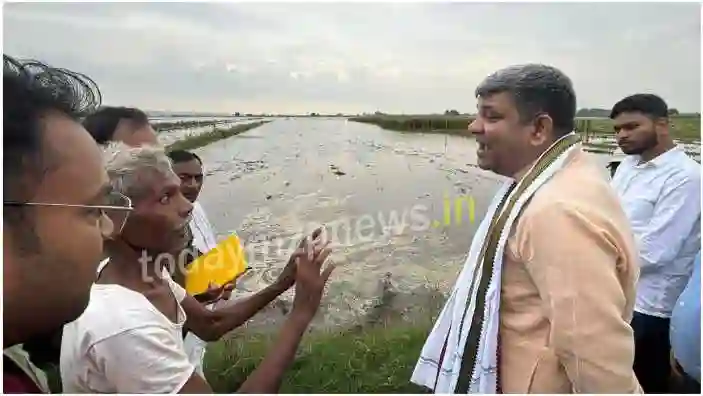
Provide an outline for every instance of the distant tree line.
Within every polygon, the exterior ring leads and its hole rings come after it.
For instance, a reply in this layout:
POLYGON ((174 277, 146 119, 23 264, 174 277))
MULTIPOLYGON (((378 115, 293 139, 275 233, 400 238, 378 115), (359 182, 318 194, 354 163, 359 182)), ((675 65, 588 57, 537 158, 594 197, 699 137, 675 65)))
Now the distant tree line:
MULTIPOLYGON (((576 117, 608 118, 611 110, 607 109, 593 108, 581 108, 576 113, 576 117)), ((700 113, 680 113, 675 107, 668 110, 670 116, 695 117, 700 117, 700 113)), ((462 113, 455 109, 446 109, 443 114, 445 116, 460 116, 465 115, 472 116, 472 113, 462 113)), ((310 112, 308 116, 315 117, 340 117, 344 116, 344 113, 340 113, 325 115, 318 112, 310 112)), ((239 117, 241 114, 248 117, 259 116, 267 117, 272 115, 265 113, 259 115, 250 113, 242 114, 236 111, 233 115, 239 117)), ((379 116, 385 116, 390 114, 376 110, 372 115, 379 116)), ((367 116, 371 114, 365 112, 360 115, 367 116)), ((435 116, 440 114, 434 113, 435 116)))
POLYGON ((611 110, 602 109, 594 108, 581 108, 583 109, 579 109, 576 113, 576 117, 601 117, 608 118, 610 115, 611 110))
MULTIPOLYGON (((609 118, 611 110, 594 108, 582 108, 577 111, 576 117, 598 117, 609 118)), ((672 108, 667 112, 671 116, 700 116, 700 113, 680 113, 676 108, 672 108)))

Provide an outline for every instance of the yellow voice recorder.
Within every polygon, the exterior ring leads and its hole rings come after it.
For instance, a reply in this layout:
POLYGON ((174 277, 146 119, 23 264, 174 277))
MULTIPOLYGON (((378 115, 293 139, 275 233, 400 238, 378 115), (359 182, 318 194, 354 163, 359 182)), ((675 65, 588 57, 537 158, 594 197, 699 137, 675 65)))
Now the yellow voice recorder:
POLYGON ((221 242, 214 248, 196 259, 190 264, 186 272, 185 283, 185 287, 187 292, 192 295, 200 294, 206 291, 211 283, 221 286, 232 281, 248 269, 244 249, 238 236, 233 234, 221 242))

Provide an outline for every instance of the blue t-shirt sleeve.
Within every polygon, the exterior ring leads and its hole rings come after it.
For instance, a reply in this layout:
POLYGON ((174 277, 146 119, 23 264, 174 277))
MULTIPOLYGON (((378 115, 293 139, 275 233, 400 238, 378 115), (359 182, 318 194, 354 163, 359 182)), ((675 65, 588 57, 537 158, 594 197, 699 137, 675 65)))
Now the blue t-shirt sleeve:
POLYGON ((701 253, 699 252, 694 261, 694 268, 690 279, 686 287, 680 296, 674 309, 671 320, 671 344, 674 355, 676 359, 686 373, 700 382, 701 378, 701 374, 700 366, 701 362, 700 351, 700 342, 701 338, 700 325, 701 291, 700 287, 701 275, 701 253))

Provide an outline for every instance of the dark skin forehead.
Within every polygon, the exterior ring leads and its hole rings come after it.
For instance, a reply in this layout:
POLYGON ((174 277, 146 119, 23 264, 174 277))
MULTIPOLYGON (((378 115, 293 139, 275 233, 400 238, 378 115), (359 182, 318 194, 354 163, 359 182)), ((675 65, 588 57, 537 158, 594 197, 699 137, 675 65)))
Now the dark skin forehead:
POLYGON ((189 161, 174 163, 173 166, 175 173, 179 176, 202 176, 203 172, 202 166, 197 159, 193 159, 189 161))
POLYGON ((617 131, 623 128, 632 129, 637 126, 650 124, 654 122, 651 118, 644 114, 639 112, 625 112, 618 115, 613 121, 613 128, 617 131))
POLYGON ((180 189, 180 180, 172 171, 168 176, 158 173, 150 171, 149 174, 141 175, 139 183, 145 186, 146 194, 140 197, 133 202, 136 210, 145 209, 149 210, 150 207, 158 203, 161 198, 165 195, 171 195, 177 193, 180 189))
POLYGON ((174 193, 180 191, 180 180, 174 173, 170 173, 169 175, 164 177, 160 177, 158 182, 154 184, 153 190, 156 199, 160 199, 164 194, 170 193, 174 193))
POLYGON ((51 157, 49 161, 51 165, 36 189, 32 201, 55 203, 82 204, 98 203, 104 199, 110 190, 108 177, 103 165, 102 153, 96 142, 81 124, 60 113, 50 112, 43 117, 42 124, 44 131, 43 138, 44 152, 51 157))
POLYGON ((519 115, 512 96, 509 92, 501 92, 478 97, 477 110, 485 117, 489 117, 492 115, 501 115, 505 117, 513 117, 518 118, 519 115))

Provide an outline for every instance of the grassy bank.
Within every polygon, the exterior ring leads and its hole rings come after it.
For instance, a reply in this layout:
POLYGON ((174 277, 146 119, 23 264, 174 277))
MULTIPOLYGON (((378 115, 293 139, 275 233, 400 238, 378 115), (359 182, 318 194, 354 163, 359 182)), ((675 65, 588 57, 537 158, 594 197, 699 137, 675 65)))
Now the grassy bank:
MULTIPOLYGON (((431 325, 407 325, 367 328, 362 331, 334 332, 315 332, 307 334, 300 347, 296 358, 284 378, 280 393, 425 393, 424 389, 408 382, 431 325)), ((247 377, 260 363, 266 352, 270 350, 275 339, 276 333, 243 334, 209 345, 205 359, 205 374, 215 393, 234 393, 247 377)))
MULTIPOLYGON (((299 349, 295 360, 284 376, 280 393, 308 394, 323 393, 429 393, 426 389, 412 384, 409 380, 422 347, 431 328, 429 324, 414 326, 408 325, 368 328, 358 332, 313 332, 306 335, 299 349)), ((235 335, 228 339, 209 344, 204 362, 204 374, 215 393, 235 394, 239 387, 260 363, 264 356, 272 347, 276 334, 269 332, 258 333, 249 332, 235 335)), ((41 367, 47 374, 52 393, 62 393, 58 364, 41 367)))
POLYGON ((442 115, 416 116, 402 116, 381 115, 377 116, 372 116, 352 117, 348 119, 351 121, 376 125, 384 129, 392 130, 402 132, 412 132, 437 133, 463 135, 467 135, 467 125, 474 119, 468 116, 446 116, 442 115))
POLYGON ((177 129, 191 128, 196 127, 201 127, 210 125, 214 125, 223 121, 219 120, 190 120, 188 121, 162 122, 156 123, 152 123, 152 127, 153 127, 155 131, 159 132, 177 129))
MULTIPOLYGON (((158 132, 180 129, 202 127, 211 125, 215 125, 233 120, 222 118, 224 119, 217 119, 193 120, 183 121, 165 122, 151 123, 154 130, 158 132)), ((252 121, 257 120, 262 118, 258 117, 256 118, 250 118, 246 121, 252 121)))
POLYGON ((257 122, 249 123, 240 125, 236 125, 227 129, 214 129, 213 131, 187 137, 171 144, 166 147, 167 150, 191 150, 211 143, 219 140, 231 137, 258 127, 271 121, 259 121, 257 122))
MULTIPOLYGON (((400 293, 393 288, 389 277, 379 281, 378 295, 371 303, 364 315, 343 325, 325 329, 317 327, 305 336, 298 350, 295 360, 284 376, 280 393, 427 393, 424 388, 411 384, 409 380, 427 336, 447 297, 435 287, 420 286, 407 293, 400 293)), ((205 374, 216 393, 234 393, 261 362, 266 353, 272 349, 280 323, 262 328, 254 327, 233 333, 230 338, 210 345, 205 358, 205 374)))
MULTIPOLYGON (((423 345, 446 298, 438 290, 422 286, 407 294, 394 291, 385 286, 364 316, 348 322, 345 326, 325 327, 314 327, 304 337, 297 351, 294 361, 285 373, 279 393, 429 393, 424 388, 411 384, 409 380, 423 345)), ((251 320, 248 327, 235 330, 220 341, 209 344, 204 361, 205 376, 215 393, 235 393, 248 376, 259 366, 263 358, 273 347, 285 315, 278 308, 270 307, 269 311, 263 311, 257 315, 261 321, 251 320)), ((48 375, 53 392, 61 393, 61 384, 57 366, 43 366, 48 375)))
MULTIPOLYGON (((375 115, 373 116, 351 117, 350 121, 372 124, 385 129, 404 132, 442 133, 462 135, 467 135, 467 125, 473 120, 473 116, 465 115, 454 116, 434 115, 421 116, 403 115, 375 115)), ((700 117, 688 116, 673 116, 671 120, 671 132, 674 138, 686 142, 701 141, 700 117)), ((614 136, 612 120, 605 118, 590 119, 576 118, 576 132, 584 133, 588 131, 589 135, 614 136)))
MULTIPOLYGON (((683 142, 701 141, 701 130, 700 126, 701 118, 693 116, 674 116, 670 118, 670 132, 674 138, 683 142)), ((584 132, 588 129, 590 136, 614 136, 613 125, 612 120, 605 118, 590 119, 588 120, 577 118, 577 126, 576 130, 580 132, 584 132)))

